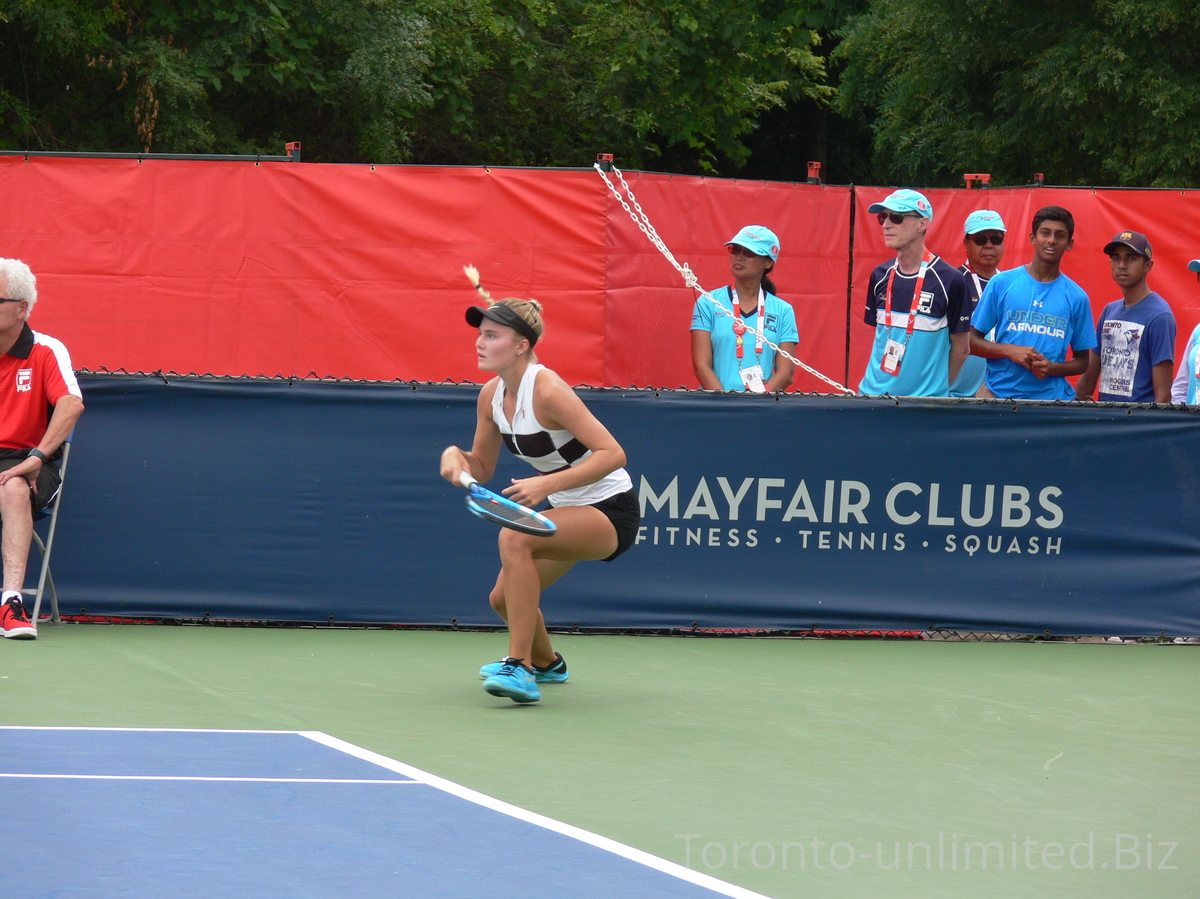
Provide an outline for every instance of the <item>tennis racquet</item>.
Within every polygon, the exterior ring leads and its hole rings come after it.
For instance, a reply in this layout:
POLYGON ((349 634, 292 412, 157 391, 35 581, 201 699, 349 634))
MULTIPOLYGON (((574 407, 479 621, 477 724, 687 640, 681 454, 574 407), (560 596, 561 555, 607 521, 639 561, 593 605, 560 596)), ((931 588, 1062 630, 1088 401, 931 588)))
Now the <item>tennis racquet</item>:
POLYGON ((464 472, 460 474, 459 482, 469 491, 465 502, 469 511, 478 517, 524 533, 539 536, 552 536, 557 530, 556 524, 546 516, 481 486, 469 473, 464 472))

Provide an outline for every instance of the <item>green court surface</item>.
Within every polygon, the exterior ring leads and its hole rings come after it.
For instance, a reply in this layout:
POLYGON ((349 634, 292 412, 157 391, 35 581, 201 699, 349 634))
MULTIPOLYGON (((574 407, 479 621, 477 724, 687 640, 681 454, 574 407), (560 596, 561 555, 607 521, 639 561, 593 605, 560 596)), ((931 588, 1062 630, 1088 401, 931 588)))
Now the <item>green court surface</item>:
MULTIPOLYGON (((505 635, 412 631, 44 624, 37 642, 6 641, 0 649, 1 724, 319 730, 524 808, 576 825, 771 897, 1200 897, 1200 646, 566 636, 554 640, 572 670, 568 684, 543 686, 543 702, 525 707, 484 694, 476 669, 504 654, 505 635)), ((530 871, 529 895, 538 896, 537 871, 530 871)))

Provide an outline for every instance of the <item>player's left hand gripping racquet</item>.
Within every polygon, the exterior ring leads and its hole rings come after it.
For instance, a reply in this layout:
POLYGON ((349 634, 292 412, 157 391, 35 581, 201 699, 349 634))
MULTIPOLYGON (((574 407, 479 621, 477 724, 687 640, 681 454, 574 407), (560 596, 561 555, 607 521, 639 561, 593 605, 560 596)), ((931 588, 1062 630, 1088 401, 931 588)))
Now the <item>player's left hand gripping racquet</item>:
POLYGON ((466 471, 460 475, 459 481, 468 491, 466 502, 467 508, 478 517, 527 534, 542 536, 552 536, 556 531, 558 526, 552 520, 544 515, 483 487, 466 471))

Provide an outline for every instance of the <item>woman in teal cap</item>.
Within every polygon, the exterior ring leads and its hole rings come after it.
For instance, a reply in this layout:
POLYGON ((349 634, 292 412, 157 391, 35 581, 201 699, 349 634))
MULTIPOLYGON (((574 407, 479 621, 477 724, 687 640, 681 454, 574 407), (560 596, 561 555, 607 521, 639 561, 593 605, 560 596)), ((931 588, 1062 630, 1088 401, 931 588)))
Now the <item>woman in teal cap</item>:
POLYGON ((799 340, 792 306, 775 295, 776 287, 768 276, 773 269, 779 253, 779 240, 771 230, 757 224, 743 227, 728 243, 733 283, 709 292, 699 298, 694 307, 691 328, 691 346, 694 372, 703 389, 764 393, 780 392, 792 384, 795 365, 787 358, 776 353, 772 345, 792 354, 799 340))

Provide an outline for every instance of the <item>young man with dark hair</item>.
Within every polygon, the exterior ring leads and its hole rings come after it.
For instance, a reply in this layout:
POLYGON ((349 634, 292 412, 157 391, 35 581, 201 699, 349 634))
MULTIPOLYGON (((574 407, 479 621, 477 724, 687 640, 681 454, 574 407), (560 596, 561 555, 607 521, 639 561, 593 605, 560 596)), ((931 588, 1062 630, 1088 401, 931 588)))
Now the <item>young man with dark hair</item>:
POLYGON ((1060 270, 1063 255, 1073 247, 1074 219, 1063 207, 1047 206, 1035 214, 1030 239, 1035 252, 1031 264, 998 273, 987 285, 971 322, 971 353, 987 359, 986 387, 993 396, 1011 399, 1072 400, 1076 394, 1066 377, 1083 374, 1088 369, 1090 352, 1097 345, 1087 294, 1060 270), (995 328, 995 340, 989 340, 986 335, 995 328), (1072 349, 1073 357, 1067 361, 1067 350, 1072 349))
POLYGON ((1175 318, 1167 302, 1147 285, 1147 276, 1153 266, 1152 247, 1144 234, 1123 230, 1104 247, 1104 253, 1109 256, 1113 280, 1122 288, 1123 298, 1108 304, 1101 313, 1095 330, 1100 352, 1092 355, 1087 372, 1079 378, 1076 387, 1077 399, 1091 399, 1099 381, 1099 400, 1106 402, 1170 403, 1176 333, 1175 318))

